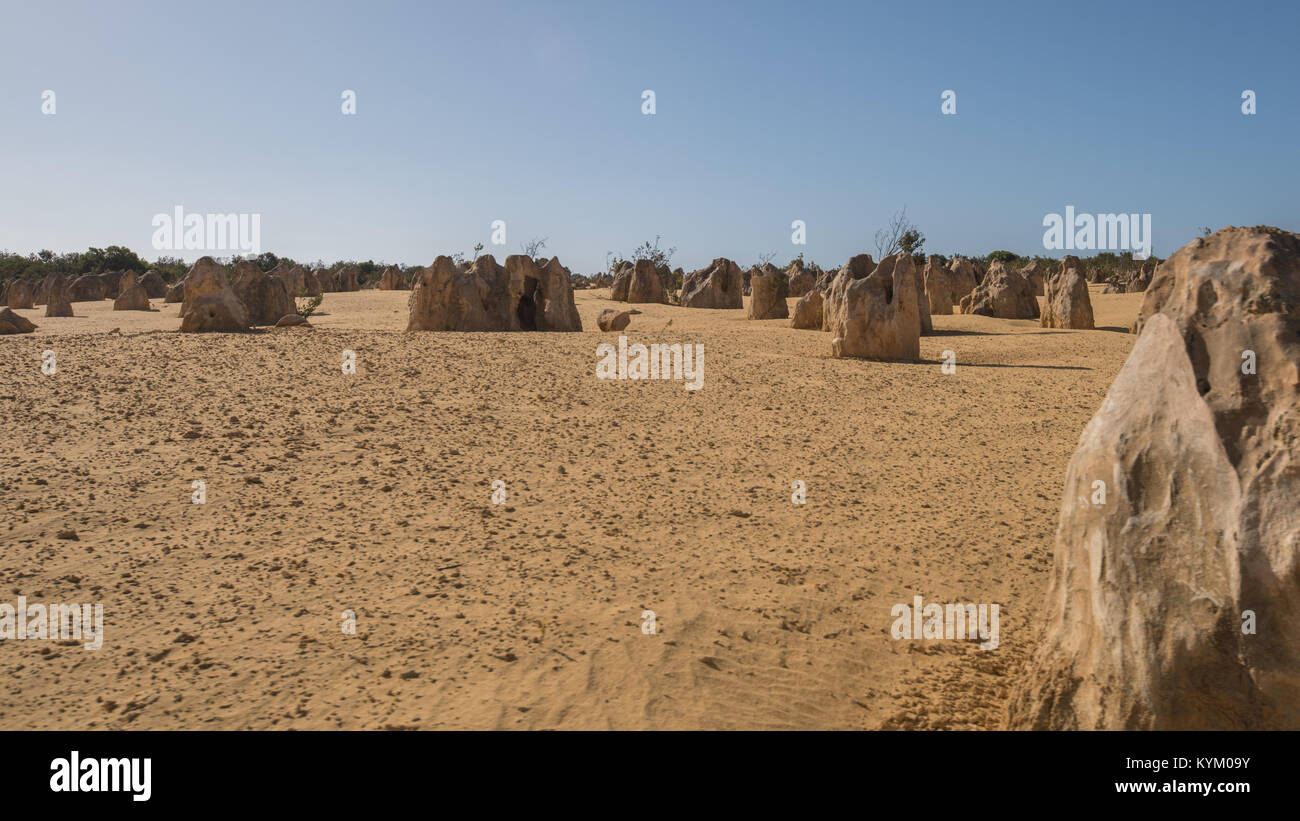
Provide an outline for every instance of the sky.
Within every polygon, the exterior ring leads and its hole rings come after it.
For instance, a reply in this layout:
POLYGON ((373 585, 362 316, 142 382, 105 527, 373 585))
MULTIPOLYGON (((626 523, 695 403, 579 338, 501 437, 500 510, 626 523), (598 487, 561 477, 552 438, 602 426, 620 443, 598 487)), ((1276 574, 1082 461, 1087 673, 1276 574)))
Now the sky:
POLYGON ((0 249, 24 253, 125 245, 149 260, 165 254, 192 260, 203 253, 154 248, 154 215, 175 212, 260 214, 261 249, 305 261, 363 260, 427 265, 439 254, 469 253, 479 241, 500 260, 535 237, 574 272, 594 272, 647 240, 676 249, 670 264, 692 270, 721 255, 748 266, 769 253, 779 265, 799 254, 828 268, 874 248, 874 235, 901 207, 926 236, 926 252, 1045 254, 1043 218, 1072 205, 1078 213, 1150 213, 1155 255, 1165 257, 1209 226, 1269 224, 1300 231, 1300 3, 799 2, 363 2, 81 3, 2 0, 0 13, 0 249), (1255 91, 1256 114, 1242 114, 1242 92, 1255 91), (956 114, 941 112, 945 90, 956 92, 956 114), (505 221, 505 245, 491 244, 495 220, 505 221), (356 92, 356 114, 342 113, 345 90, 356 92), (806 225, 806 244, 791 242, 795 219, 806 225), (655 113, 643 114, 645 90, 654 91, 655 113))

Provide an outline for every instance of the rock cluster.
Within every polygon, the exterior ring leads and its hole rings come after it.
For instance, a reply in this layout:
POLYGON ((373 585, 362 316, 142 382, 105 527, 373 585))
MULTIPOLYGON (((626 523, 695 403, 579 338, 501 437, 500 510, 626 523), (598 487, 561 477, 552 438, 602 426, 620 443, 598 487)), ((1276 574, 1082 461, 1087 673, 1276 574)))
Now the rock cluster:
POLYGON ((566 271, 555 257, 541 268, 527 255, 507 256, 505 267, 499 266, 492 255, 485 255, 478 258, 468 271, 462 270, 447 256, 439 256, 432 265, 423 269, 409 298, 408 330, 455 331, 581 331, 581 324, 566 271))

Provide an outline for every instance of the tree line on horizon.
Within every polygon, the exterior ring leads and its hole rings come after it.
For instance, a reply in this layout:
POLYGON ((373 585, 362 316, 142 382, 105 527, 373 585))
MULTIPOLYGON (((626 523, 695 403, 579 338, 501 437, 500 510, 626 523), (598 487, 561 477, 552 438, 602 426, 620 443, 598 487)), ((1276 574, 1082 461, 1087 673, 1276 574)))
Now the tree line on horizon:
MULTIPOLYGON (((190 264, 175 256, 161 256, 151 263, 122 245, 61 254, 46 250, 24 255, 9 251, 0 251, 0 282, 22 279, 40 281, 53 272, 70 277, 114 271, 134 271, 138 275, 154 269, 169 283, 179 281, 189 269, 190 264)), ((323 268, 332 272, 347 265, 356 266, 360 283, 377 280, 389 263, 373 261, 340 260, 327 264, 320 260, 305 262, 267 252, 256 255, 214 258, 229 269, 244 258, 252 261, 266 272, 282 263, 300 265, 309 270, 323 268)), ((1086 278, 1097 283, 1116 274, 1137 270, 1146 262, 1159 262, 1155 256, 1146 261, 1134 259, 1132 253, 1104 251, 1088 257, 1079 256, 1086 278)), ((1059 264, 1059 258, 1042 255, 1022 255, 1006 250, 995 250, 984 255, 962 254, 933 254, 945 265, 953 258, 961 256, 990 263, 999 261, 1013 269, 1025 266, 1036 260, 1053 265, 1059 264)), ((608 252, 606 273, 611 273, 626 262, 648 259, 657 265, 668 265, 676 248, 660 248, 658 236, 653 243, 647 241, 626 257, 608 252)), ((916 232, 916 236, 903 235, 901 242, 886 253, 904 252, 911 254, 918 265, 923 265, 928 257, 922 252, 925 237, 916 232)), ((800 264, 815 275, 827 270, 800 254, 784 267, 800 264)), ((774 253, 761 254, 756 266, 771 263, 774 253)), ((404 273, 424 266, 395 264, 404 273)), ((459 263, 470 261, 461 253, 452 257, 459 263)), ((881 245, 878 240, 877 254, 882 256, 881 245)))

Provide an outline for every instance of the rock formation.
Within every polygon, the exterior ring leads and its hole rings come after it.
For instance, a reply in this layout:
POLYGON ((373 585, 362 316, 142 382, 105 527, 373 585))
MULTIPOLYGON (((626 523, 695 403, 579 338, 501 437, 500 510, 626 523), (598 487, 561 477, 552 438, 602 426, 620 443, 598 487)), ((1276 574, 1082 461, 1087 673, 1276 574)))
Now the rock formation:
POLYGON ((33 332, 37 327, 34 323, 6 307, 0 310, 0 335, 6 335, 33 332))
POLYGON ((345 265, 334 273, 333 277, 336 290, 340 292, 354 292, 360 290, 358 276, 359 272, 357 267, 353 265, 345 265))
POLYGON ((1035 296, 1042 296, 1045 292, 1045 278, 1050 270, 1047 263, 1039 259, 1035 259, 1020 269, 1019 273, 1030 285, 1035 296))
POLYGON ((954 296, 956 289, 955 275, 951 269, 943 264, 937 256, 930 254, 924 267, 922 277, 925 295, 930 314, 935 315, 950 315, 954 304, 961 298, 954 296))
POLYGON ((134 272, 127 271, 119 279, 120 292, 113 304, 113 311, 130 310, 137 310, 148 311, 152 310, 148 294, 144 287, 137 283, 134 272))
POLYGON ((69 298, 71 302, 92 301, 106 299, 107 291, 104 281, 95 275, 82 275, 73 280, 69 287, 69 298))
POLYGON ((821 330, 823 321, 824 297, 820 291, 813 289, 805 293, 796 304, 791 321, 791 327, 797 329, 821 330))
POLYGON ((929 306, 929 302, 926 294, 922 272, 913 262, 910 266, 912 273, 912 282, 915 289, 921 333, 928 334, 933 333, 932 321, 929 306))
POLYGON ((853 281, 868 277, 875 269, 875 265, 870 254, 861 254, 853 257, 836 273, 832 281, 826 290, 823 308, 823 321, 822 330, 831 331, 830 316, 836 312, 846 290, 853 281))
POLYGON ((31 286, 24 280, 19 279, 14 281, 10 286, 6 295, 6 306, 11 309, 31 309, 35 307, 33 294, 31 286))
POLYGON ((627 297, 626 301, 630 303, 668 303, 667 295, 663 278, 652 261, 648 259, 642 259, 635 262, 628 284, 627 297))
POLYGON ((832 335, 832 355, 837 358, 848 357, 913 361, 919 359, 920 317, 914 267, 910 255, 901 253, 885 257, 870 275, 864 278, 837 277, 833 290, 844 284, 841 295, 837 297, 829 322, 832 335))
POLYGON ((308 273, 301 265, 291 264, 286 261, 281 261, 266 274, 279 280, 284 286, 286 292, 291 299, 306 293, 310 296, 314 283, 308 285, 308 273))
POLYGON ((961 299, 974 290, 983 275, 977 275, 976 268, 968 258, 962 257, 954 257, 948 264, 950 288, 953 306, 959 306, 961 299))
POLYGON ((209 257, 203 257, 192 266, 185 277, 186 282, 182 313, 181 332, 246 331, 249 326, 247 312, 228 282, 224 268, 209 257))
POLYGON ((631 314, 629 311, 618 311, 614 309, 604 309, 597 318, 597 325, 601 331, 621 331, 625 329, 630 322, 631 314))
POLYGON ((311 272, 305 282, 306 287, 310 296, 315 296, 334 291, 333 281, 328 271, 322 268, 318 268, 311 272))
POLYGON ((790 297, 801 298, 815 287, 816 281, 812 273, 806 270, 802 259, 795 259, 785 271, 788 285, 787 292, 790 297))
POLYGON ((1001 261, 995 261, 990 266, 986 275, 973 291, 961 300, 961 314, 973 314, 1008 319, 1030 319, 1039 317, 1039 307, 1031 286, 1025 279, 1015 272, 1009 270, 1001 261))
POLYGON ((388 266, 383 272, 378 281, 377 290, 404 290, 406 286, 400 270, 395 266, 388 266))
POLYGON ((787 302, 788 280, 784 273, 769 264, 762 269, 756 269, 750 280, 750 299, 746 307, 746 318, 753 320, 780 319, 789 317, 789 310, 787 302))
POLYGON ((463 271, 448 257, 440 256, 422 272, 408 302, 410 311, 407 330, 458 331, 581 331, 581 326, 567 275, 557 259, 553 259, 541 268, 527 255, 511 255, 503 269, 490 254, 478 258, 469 271, 463 271))
POLYGON ((46 317, 70 317, 74 315, 68 295, 64 278, 56 272, 47 276, 43 285, 46 296, 46 317))
POLYGON ((624 302, 628 301, 628 294, 632 276, 635 268, 634 264, 625 260, 615 271, 610 285, 611 286, 611 300, 624 302))
POLYGON ((1041 327, 1073 329, 1095 329, 1087 281, 1083 275, 1077 257, 1067 255, 1063 260, 1060 272, 1046 277, 1044 306, 1040 321, 1041 327))
POLYGON ((737 264, 727 258, 717 258, 707 267, 692 272, 684 278, 680 301, 683 306, 697 308, 726 309, 739 309, 743 307, 742 284, 742 271, 737 264))
POLYGON ((142 275, 136 282, 145 289, 148 298, 153 299, 161 299, 165 298, 168 289, 167 284, 160 274, 155 270, 149 270, 142 275))
POLYGON ((1012 696, 1010 725, 1022 728, 1139 729, 1300 729, 1300 409, 1300 235, 1276 228, 1228 228, 1184 246, 1158 267, 1140 309, 1137 342, 1097 414, 1087 426, 1067 470, 1046 617, 1046 635, 1012 696))
POLYGON ((235 266, 233 291, 245 309, 248 324, 255 326, 275 325, 283 316, 297 313, 296 303, 289 295, 282 280, 263 272, 257 264, 250 261, 241 261, 235 266))

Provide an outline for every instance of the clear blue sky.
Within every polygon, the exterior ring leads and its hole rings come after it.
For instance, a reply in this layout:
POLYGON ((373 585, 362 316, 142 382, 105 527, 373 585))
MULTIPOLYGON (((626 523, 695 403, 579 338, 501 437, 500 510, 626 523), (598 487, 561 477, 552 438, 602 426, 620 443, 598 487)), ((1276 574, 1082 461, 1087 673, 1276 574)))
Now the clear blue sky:
POLYGON ((1165 257, 1203 226, 1273 224, 1300 230, 1300 3, 1245 3, 935 3, 513 2, 74 3, 4 0, 0 21, 0 249, 69 251, 120 243, 153 260, 151 217, 172 210, 261 213, 263 249, 303 260, 369 259, 420 265, 488 240, 493 219, 507 220, 509 254, 534 235, 549 237, 546 249, 579 273, 603 268, 606 250, 625 252, 660 233, 687 271, 722 255, 747 265, 771 251, 781 264, 799 252, 828 267, 873 247, 872 235, 903 204, 937 253, 1042 252, 1043 216, 1072 204, 1081 212, 1152 213, 1155 254, 1165 257), (342 90, 357 91, 357 116, 340 114, 342 90), (807 246, 789 243, 793 219, 807 222, 807 246), (1257 92, 1257 115, 1240 113, 1242 89, 1257 92), (939 113, 944 89, 957 92, 957 115, 939 113), (56 115, 41 115, 41 92, 56 91, 56 115), (641 114, 642 90, 656 91, 657 114, 641 114))

